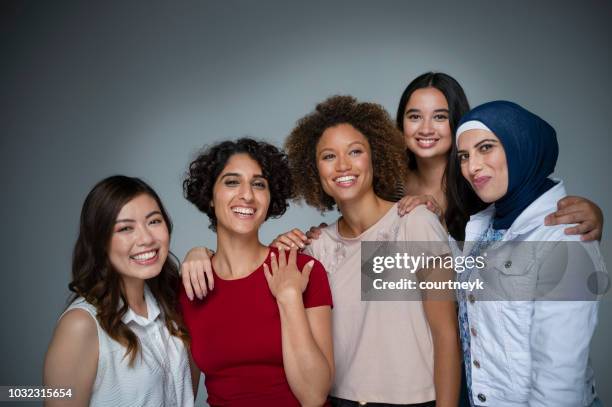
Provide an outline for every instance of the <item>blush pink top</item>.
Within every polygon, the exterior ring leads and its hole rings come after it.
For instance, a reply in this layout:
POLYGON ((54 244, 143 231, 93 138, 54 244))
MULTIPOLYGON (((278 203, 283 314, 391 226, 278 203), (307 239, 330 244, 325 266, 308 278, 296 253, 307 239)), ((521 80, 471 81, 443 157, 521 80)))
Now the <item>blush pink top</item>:
POLYGON ((349 400, 398 404, 410 404, 435 400, 433 373, 433 346, 431 334, 421 301, 361 301, 361 241, 436 241, 445 246, 448 240, 447 233, 434 214, 421 205, 403 217, 398 216, 395 204, 383 217, 359 236, 354 238, 344 238, 338 234, 337 222, 322 230, 322 235, 309 246, 306 252, 321 262, 327 272, 334 300, 333 319, 333 335, 336 375, 331 395, 349 400))

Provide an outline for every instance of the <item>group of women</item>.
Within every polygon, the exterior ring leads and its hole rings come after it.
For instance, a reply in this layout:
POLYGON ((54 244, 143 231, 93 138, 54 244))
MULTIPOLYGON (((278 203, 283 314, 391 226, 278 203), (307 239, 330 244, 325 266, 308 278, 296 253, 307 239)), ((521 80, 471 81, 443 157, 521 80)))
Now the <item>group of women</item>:
MULTIPOLYGON (((203 151, 191 164, 183 186, 185 197, 207 216, 217 237, 216 251, 192 249, 183 264, 181 289, 175 261, 168 255, 171 222, 156 193, 139 179, 118 176, 107 178, 94 187, 85 201, 73 260, 72 301, 58 322, 45 362, 44 381, 50 387, 73 387, 75 405, 193 405, 200 371, 204 373, 210 406, 229 406, 388 406, 590 406, 598 403, 588 359, 589 343, 597 320, 597 302, 481 301, 459 290, 456 301, 424 298, 420 301, 361 301, 361 241, 415 241, 448 242, 448 237, 475 242, 462 249, 476 255, 494 243, 536 240, 565 241, 581 233, 586 248, 596 254, 603 221, 600 209, 583 198, 566 197, 562 182, 549 179, 558 157, 555 131, 543 120, 514 103, 497 101, 470 110, 462 87, 449 75, 428 72, 412 81, 402 95, 395 124, 381 106, 345 96, 331 96, 298 122, 285 143, 286 153, 267 143, 248 139, 220 143, 203 151), (260 241, 258 231, 265 220, 284 214, 290 198, 300 199, 322 211, 337 208, 341 216, 333 225, 311 229, 308 236, 296 228, 280 236, 269 246, 260 241)), ((475 269, 462 273, 461 279, 475 278, 475 269)), ((538 274, 537 261, 527 272, 538 274)))

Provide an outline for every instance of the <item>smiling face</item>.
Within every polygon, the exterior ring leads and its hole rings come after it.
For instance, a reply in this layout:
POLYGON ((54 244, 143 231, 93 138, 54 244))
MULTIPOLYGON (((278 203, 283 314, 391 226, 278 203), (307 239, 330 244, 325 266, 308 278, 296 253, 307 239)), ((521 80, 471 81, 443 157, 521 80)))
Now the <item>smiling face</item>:
POLYGON ((358 199, 369 192, 373 193, 373 171, 370 146, 365 136, 349 124, 341 124, 325 130, 317 143, 316 151, 317 167, 323 190, 334 199, 337 204, 341 204, 358 199))
POLYGON ((213 206, 217 220, 217 232, 223 233, 227 231, 240 234, 257 234, 260 226, 265 221, 270 203, 270 192, 267 180, 263 177, 260 165, 247 154, 239 153, 230 157, 217 179, 213 188, 213 206))
POLYGON ((446 156, 450 150, 452 141, 449 119, 449 112, 448 103, 443 93, 439 90, 432 87, 418 89, 413 92, 406 105, 403 122, 403 131, 407 148, 419 158, 429 158, 439 156, 446 156))
POLYGON ((507 162, 505 152, 501 143, 497 136, 490 131, 478 129, 473 129, 460 134, 458 146, 458 158, 460 162, 462 175, 466 178, 480 199, 487 203, 492 203, 502 198, 507 193, 509 180, 507 162))
POLYGON ((159 274, 168 255, 170 237, 166 223, 155 199, 147 194, 140 194, 124 205, 121 209, 115 222, 108 250, 109 260, 115 271, 119 273, 123 279, 138 279, 145 280, 155 277, 159 274))

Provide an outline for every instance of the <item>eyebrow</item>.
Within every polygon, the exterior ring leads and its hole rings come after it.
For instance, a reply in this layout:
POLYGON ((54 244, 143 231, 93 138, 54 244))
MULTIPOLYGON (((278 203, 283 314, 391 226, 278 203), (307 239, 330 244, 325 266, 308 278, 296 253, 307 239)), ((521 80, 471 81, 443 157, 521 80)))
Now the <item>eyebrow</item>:
MULTIPOLYGON (((237 177, 241 177, 242 175, 243 174, 235 173, 226 173, 222 175, 221 174, 220 180, 226 177, 234 176, 237 177)), ((261 174, 257 174, 252 177, 254 178, 260 178, 265 180, 266 178, 261 174)))
POLYGON ((483 143, 488 142, 498 143, 498 141, 493 139, 485 139, 483 140, 482 140, 473 146, 476 147, 476 148, 483 144, 483 143))
MULTIPOLYGON (((153 216, 157 215, 161 215, 161 212, 158 210, 154 210, 145 216, 145 219, 147 219, 153 216)), ((117 219, 115 222, 115 224, 120 223, 125 223, 125 222, 129 223, 133 223, 136 221, 132 219, 117 219)))
MULTIPOLYGON (((354 145, 354 144, 358 144, 365 147, 365 145, 362 141, 356 140, 350 143, 349 143, 347 147, 350 147, 354 145)), ((328 147, 321 149, 321 151, 317 154, 320 154, 327 151, 333 151, 334 149, 330 147, 328 147)))
MULTIPOLYGON (((435 108, 434 113, 449 113, 449 109, 445 109, 443 108, 441 109, 436 109, 435 108)), ((405 114, 414 113, 418 113, 422 111, 419 109, 413 109, 415 108, 407 110, 405 114)))
POLYGON ((349 143, 348 147, 353 146, 355 144, 359 144, 363 146, 365 146, 365 144, 361 141, 355 140, 357 141, 354 141, 350 143, 349 143))

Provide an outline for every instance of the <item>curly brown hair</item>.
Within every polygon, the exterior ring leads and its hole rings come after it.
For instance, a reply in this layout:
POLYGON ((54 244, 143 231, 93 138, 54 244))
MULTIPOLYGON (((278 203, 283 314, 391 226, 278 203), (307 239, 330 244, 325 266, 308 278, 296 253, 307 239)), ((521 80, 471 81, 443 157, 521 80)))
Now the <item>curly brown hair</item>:
POLYGON ((260 165, 263 177, 267 180, 270 192, 270 204, 266 216, 266 220, 271 217, 276 218, 284 214, 288 206, 288 200, 291 196, 292 182, 289 172, 288 161, 285 153, 269 143, 248 138, 242 138, 236 141, 225 141, 204 149, 191 164, 183 182, 183 190, 185 198, 195 205, 198 209, 209 217, 211 230, 216 231, 217 221, 214 209, 211 205, 215 183, 229 160, 233 155, 243 153, 248 155, 260 165))
POLYGON ((365 136, 370 146, 373 169, 373 186, 375 194, 386 200, 395 200, 407 174, 407 166, 403 134, 396 128, 392 119, 382 106, 375 103, 359 102, 352 96, 335 95, 318 104, 315 110, 298 121, 285 143, 285 149, 288 155, 291 173, 294 183, 294 199, 300 199, 323 212, 334 208, 335 202, 323 189, 317 168, 316 149, 319 140, 326 129, 342 124, 349 124, 365 136))

